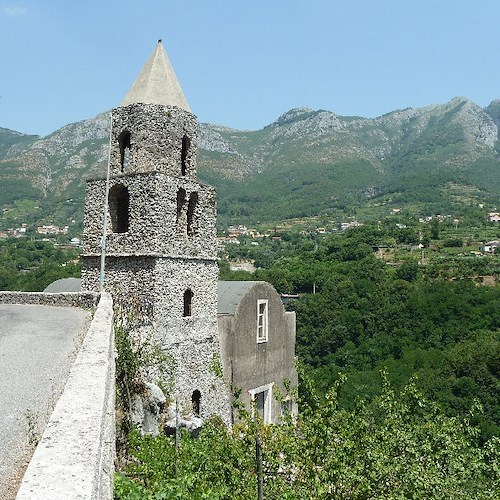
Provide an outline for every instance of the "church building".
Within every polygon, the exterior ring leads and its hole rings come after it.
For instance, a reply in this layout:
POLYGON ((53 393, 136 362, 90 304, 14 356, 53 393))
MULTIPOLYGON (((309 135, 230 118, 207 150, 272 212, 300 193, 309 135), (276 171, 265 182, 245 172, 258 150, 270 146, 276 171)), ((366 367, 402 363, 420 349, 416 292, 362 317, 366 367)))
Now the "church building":
POLYGON ((295 318, 293 313, 286 313, 276 291, 267 283, 253 282, 244 289, 234 286, 218 284, 216 229, 216 194, 214 188, 200 183, 197 178, 197 119, 190 109, 160 40, 155 49, 120 106, 112 111, 108 177, 88 180, 85 206, 82 290, 99 291, 102 286, 112 294, 115 302, 123 310, 148 320, 156 345, 173 360, 174 372, 172 391, 185 413, 193 412, 204 418, 219 415, 227 424, 235 420, 231 408, 232 394, 237 386, 244 395, 243 400, 258 410, 265 422, 277 421, 281 410, 272 401, 272 389, 282 390, 286 379, 296 388, 297 374, 294 366, 295 318), (105 248, 104 274, 101 265, 101 252, 105 248), (223 377, 215 368, 218 364, 223 368, 223 377), (273 332, 275 317, 281 322, 273 332), (247 302, 243 308, 238 302, 245 297, 247 302), (107 205, 107 217, 102 216, 107 205))

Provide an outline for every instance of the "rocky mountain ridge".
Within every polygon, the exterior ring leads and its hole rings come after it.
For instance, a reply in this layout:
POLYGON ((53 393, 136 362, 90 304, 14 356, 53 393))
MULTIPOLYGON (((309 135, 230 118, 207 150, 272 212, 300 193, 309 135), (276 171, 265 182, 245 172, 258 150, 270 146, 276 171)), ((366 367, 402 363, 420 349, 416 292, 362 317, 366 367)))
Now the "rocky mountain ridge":
MULTIPOLYGON (((494 101, 485 109, 466 98, 458 96, 447 103, 393 111, 376 118, 341 116, 329 111, 298 108, 283 113, 276 121, 258 131, 241 131, 221 126, 203 123, 199 125, 199 178, 218 187, 220 211, 231 213, 236 217, 250 215, 257 205, 262 205, 260 213, 266 213, 264 206, 290 194, 289 200, 300 200, 305 216, 329 209, 323 197, 350 202, 368 192, 380 196, 407 191, 410 178, 430 176, 441 185, 434 187, 442 190, 449 182, 471 183, 487 197, 497 193, 499 183, 488 182, 498 171, 498 144, 500 120, 500 101, 494 101), (316 194, 323 200, 315 207, 306 200, 316 194), (485 168, 485 182, 474 177, 485 168), (272 194, 267 187, 270 183, 276 186, 272 194)), ((38 193, 43 198, 63 199, 76 198, 82 204, 84 182, 86 178, 105 174, 109 123, 109 113, 68 125, 45 137, 29 136, 6 129, 0 129, 0 171, 9 186, 8 202, 16 197, 11 190, 17 183, 38 193)), ((286 202, 281 200, 282 209, 272 209, 279 217, 286 216, 286 202)), ((6 202, 0 198, 0 205, 6 202)))

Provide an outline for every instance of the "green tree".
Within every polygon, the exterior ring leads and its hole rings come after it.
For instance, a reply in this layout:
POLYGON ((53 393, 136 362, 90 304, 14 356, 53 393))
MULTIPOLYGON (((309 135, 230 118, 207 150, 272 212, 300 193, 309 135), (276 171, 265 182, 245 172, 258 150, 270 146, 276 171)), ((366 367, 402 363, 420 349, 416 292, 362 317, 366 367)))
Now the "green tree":
POLYGON ((425 400, 412 380, 401 392, 394 391, 383 372, 381 393, 370 403, 359 399, 352 410, 340 409, 338 398, 345 380, 339 379, 322 400, 316 396, 310 384, 308 402, 302 400, 300 413, 297 419, 286 417, 281 425, 265 426, 247 417, 231 431, 215 423, 207 423, 195 440, 184 433, 177 452, 172 437, 163 436, 142 438, 135 432, 130 437, 131 460, 125 470, 115 477, 115 498, 250 499, 255 498, 257 489, 255 446, 258 435, 261 441, 264 466, 264 498, 313 499, 346 498, 355 499, 454 498, 494 499, 500 494, 500 477, 496 464, 500 454, 499 439, 494 437, 481 448, 477 443, 477 429, 464 420, 447 416, 435 405, 425 400))

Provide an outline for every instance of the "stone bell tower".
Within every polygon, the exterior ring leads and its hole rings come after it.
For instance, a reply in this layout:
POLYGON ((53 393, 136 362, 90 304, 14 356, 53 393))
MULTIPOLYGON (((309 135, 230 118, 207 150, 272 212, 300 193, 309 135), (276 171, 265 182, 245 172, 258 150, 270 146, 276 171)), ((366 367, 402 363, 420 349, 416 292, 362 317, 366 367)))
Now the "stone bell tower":
POLYGON ((100 263, 103 219, 106 191, 108 195, 104 287, 124 309, 147 318, 151 322, 154 341, 174 362, 173 397, 177 397, 184 412, 193 407, 202 418, 217 415, 229 422, 229 398, 221 378, 216 375, 220 351, 217 326, 217 285, 218 275, 216 235, 216 194, 214 188, 198 183, 196 169, 197 137, 197 119, 191 112, 160 40, 120 107, 112 111, 110 142, 109 182, 103 179, 88 180, 84 224, 84 247, 82 279, 82 289, 98 291, 100 284, 100 263))

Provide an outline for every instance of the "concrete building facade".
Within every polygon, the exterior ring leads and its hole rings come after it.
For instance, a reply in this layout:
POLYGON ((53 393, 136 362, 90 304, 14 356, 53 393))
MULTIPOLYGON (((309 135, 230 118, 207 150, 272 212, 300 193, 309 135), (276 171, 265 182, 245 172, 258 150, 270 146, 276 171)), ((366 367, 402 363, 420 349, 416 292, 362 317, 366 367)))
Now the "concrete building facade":
MULTIPOLYGON (((237 395, 238 399, 252 413, 258 413, 264 423, 277 423, 286 412, 297 414, 296 402, 293 394, 298 384, 295 363, 295 313, 285 311, 280 296, 270 284, 262 281, 220 281, 218 287, 218 324, 224 375, 233 395, 237 395)), ((233 420, 237 420, 237 415, 233 413, 233 420)))

